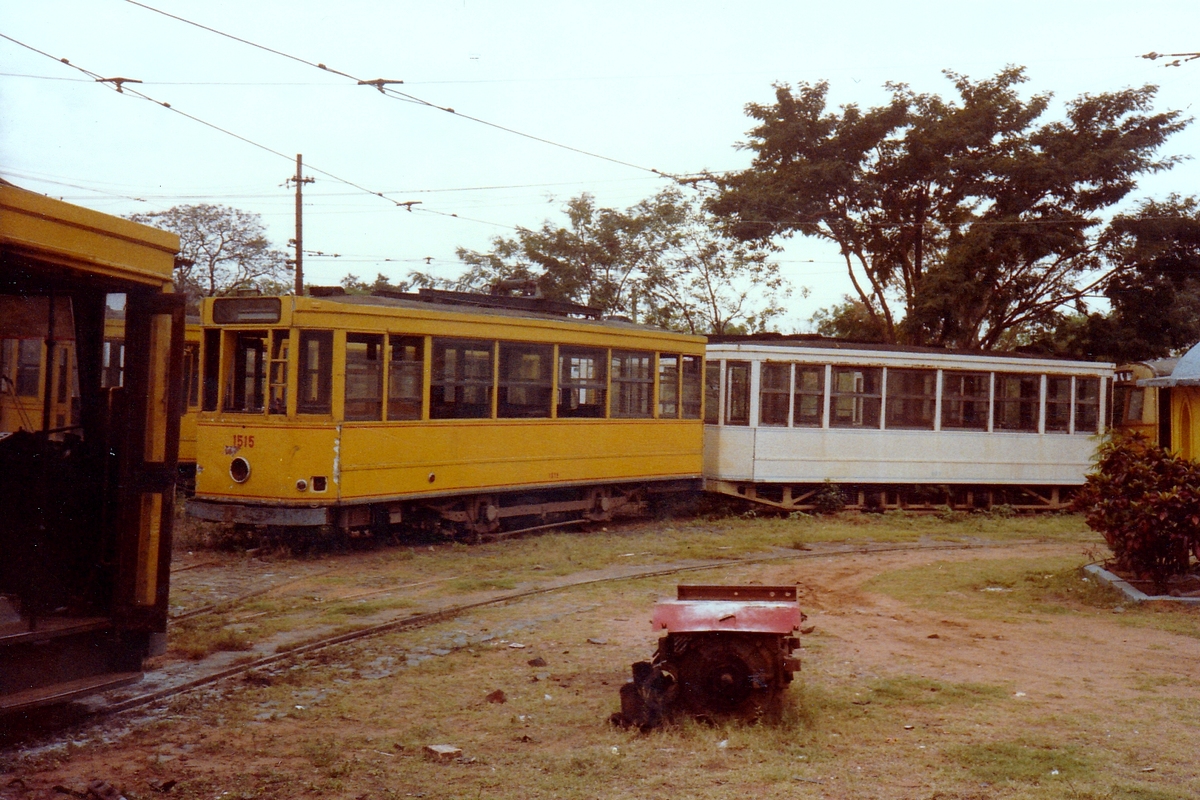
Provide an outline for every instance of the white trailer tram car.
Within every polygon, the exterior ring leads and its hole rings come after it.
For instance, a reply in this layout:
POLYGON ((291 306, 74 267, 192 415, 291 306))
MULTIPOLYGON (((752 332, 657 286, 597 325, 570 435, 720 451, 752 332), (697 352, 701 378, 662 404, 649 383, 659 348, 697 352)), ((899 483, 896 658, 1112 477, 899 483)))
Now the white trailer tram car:
POLYGON ((850 508, 885 509, 988 508, 1003 504, 1022 510, 1063 508, 1089 470, 1109 413, 1114 364, 847 342, 809 335, 766 335, 711 337, 707 348, 704 468, 706 489, 789 511, 814 509, 833 497, 850 508))

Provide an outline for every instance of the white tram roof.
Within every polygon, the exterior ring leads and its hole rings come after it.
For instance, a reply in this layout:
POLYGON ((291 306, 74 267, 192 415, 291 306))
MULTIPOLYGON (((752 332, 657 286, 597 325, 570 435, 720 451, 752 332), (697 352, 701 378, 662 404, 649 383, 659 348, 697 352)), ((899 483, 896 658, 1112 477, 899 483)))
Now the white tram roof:
POLYGON ((816 359, 830 363, 886 366, 973 369, 998 369, 1012 371, 1045 371, 1075 374, 1111 373, 1116 367, 1113 363, 1063 359, 1018 352, 996 352, 862 342, 825 337, 818 334, 752 334, 741 336, 709 336, 708 352, 710 358, 725 357, 735 354, 749 360, 796 359, 816 359))
POLYGON ((1136 385, 1147 387, 1185 387, 1200 386, 1200 344, 1196 344, 1175 363, 1169 375, 1161 377, 1139 380, 1136 385))

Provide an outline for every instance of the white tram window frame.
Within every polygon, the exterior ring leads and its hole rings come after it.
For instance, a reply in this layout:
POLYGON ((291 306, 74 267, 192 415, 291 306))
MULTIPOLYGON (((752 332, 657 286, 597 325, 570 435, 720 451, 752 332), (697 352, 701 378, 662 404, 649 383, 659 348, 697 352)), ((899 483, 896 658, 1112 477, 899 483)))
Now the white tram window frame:
POLYGON ((909 430, 934 430, 937 410, 938 384, 938 370, 918 367, 889 367, 886 371, 884 390, 884 429, 909 430), (898 384, 908 378, 918 376, 924 379, 932 378, 932 392, 915 392, 907 390, 901 390, 898 384), (929 404, 925 415, 917 414, 915 420, 908 413, 914 403, 920 405, 929 404))
POLYGON ((796 363, 793 369, 793 378, 791 398, 791 414, 788 421, 792 427, 807 428, 825 428, 828 417, 828 365, 820 365, 796 363), (811 415, 801 416, 805 398, 816 398, 816 411, 815 420, 811 415), (818 376, 816 387, 805 387, 803 378, 806 374, 818 376))
POLYGON ((780 362, 766 361, 761 365, 759 388, 759 412, 758 425, 766 427, 789 427, 791 419, 791 396, 793 364, 780 362))
POLYGON ((829 427, 842 429, 873 430, 882 430, 884 391, 884 368, 875 366, 834 365, 831 372, 830 385, 829 427), (835 412, 839 410, 839 405, 851 413, 845 421, 835 412), (841 378, 847 378, 849 383, 844 382, 841 378))
POLYGON ((1072 376, 1057 374, 1045 375, 1045 433, 1068 434, 1072 430, 1074 380, 1072 376))
POLYGON ((1033 373, 998 372, 994 374, 992 408, 993 430, 997 432, 1014 433, 1040 433, 1043 429, 1043 415, 1044 376, 1033 373), (1012 422, 1005 410, 1013 407, 1018 409, 1016 423, 1012 422), (1037 387, 1036 394, 1032 397, 1024 392, 1031 381, 1037 387), (1015 384, 1019 391, 1017 395, 1008 396, 1008 388, 1015 384))
POLYGON ((725 361, 724 402, 723 419, 724 425, 739 426, 749 426, 751 422, 751 406, 753 398, 752 385, 752 367, 753 361, 725 361), (739 377, 735 386, 735 373, 744 377, 739 377), (739 392, 735 402, 734 391, 739 392))
POLYGON ((988 372, 962 369, 941 369, 941 390, 939 396, 940 409, 938 417, 940 430, 953 431, 989 431, 991 426, 991 410, 992 374, 988 372), (966 393, 962 388, 968 380, 973 382, 976 390, 972 393, 966 393), (975 413, 965 414, 967 404, 977 411, 981 410, 982 414, 975 413), (967 425, 962 421, 969 416, 973 422, 967 425))
POLYGON ((1103 393, 1103 382, 1099 376, 1075 376, 1074 381, 1074 386, 1072 412, 1072 433, 1086 435, 1097 434, 1100 430, 1100 421, 1102 417, 1101 400, 1103 393), (1094 395, 1081 399, 1081 385, 1093 385, 1095 389, 1094 395), (1093 421, 1081 423, 1081 417, 1091 416, 1093 421), (1095 409, 1090 415, 1085 413, 1089 409, 1095 409))

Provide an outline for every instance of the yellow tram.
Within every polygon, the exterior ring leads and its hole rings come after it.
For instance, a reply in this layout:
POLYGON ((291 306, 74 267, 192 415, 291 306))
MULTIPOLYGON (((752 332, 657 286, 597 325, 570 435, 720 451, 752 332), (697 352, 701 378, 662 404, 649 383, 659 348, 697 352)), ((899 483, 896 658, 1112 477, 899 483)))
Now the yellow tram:
POLYGON ((473 536, 516 526, 534 527, 563 517, 605 519, 620 506, 648 492, 699 488, 702 468, 703 339, 619 321, 593 319, 594 309, 521 297, 496 297, 424 290, 419 295, 214 298, 203 301, 204 350, 195 496, 188 513, 201 519, 248 524, 384 530, 398 524, 430 524, 473 536))
POLYGON ((177 466, 180 369, 184 331, 184 298, 169 293, 178 239, 172 234, 55 200, 0 182, 0 375, 10 392, 0 433, 0 599, 0 713, 17 711, 138 679, 143 658, 165 646, 173 501, 177 466), (124 307, 126 354, 122 387, 103 387, 102 374, 106 307, 124 307))

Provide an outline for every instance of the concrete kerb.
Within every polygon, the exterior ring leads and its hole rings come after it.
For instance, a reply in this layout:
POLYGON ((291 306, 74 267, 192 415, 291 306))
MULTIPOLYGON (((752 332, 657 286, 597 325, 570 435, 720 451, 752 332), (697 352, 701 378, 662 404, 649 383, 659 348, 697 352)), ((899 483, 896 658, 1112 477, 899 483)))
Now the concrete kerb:
POLYGON ((1167 601, 1188 604, 1200 604, 1200 597, 1179 597, 1167 595, 1148 595, 1113 573, 1096 564, 1085 565, 1085 570, 1097 578, 1122 592, 1134 602, 1159 601, 1167 601))

